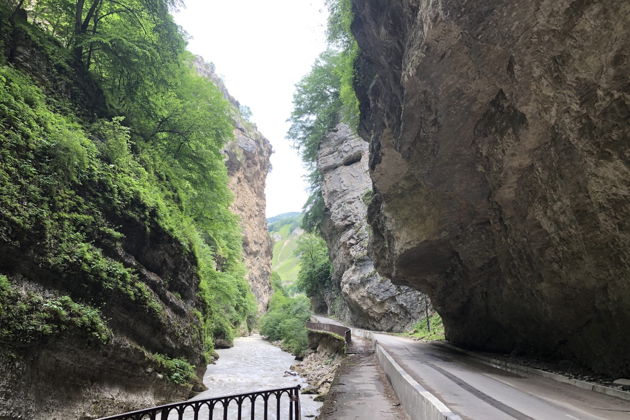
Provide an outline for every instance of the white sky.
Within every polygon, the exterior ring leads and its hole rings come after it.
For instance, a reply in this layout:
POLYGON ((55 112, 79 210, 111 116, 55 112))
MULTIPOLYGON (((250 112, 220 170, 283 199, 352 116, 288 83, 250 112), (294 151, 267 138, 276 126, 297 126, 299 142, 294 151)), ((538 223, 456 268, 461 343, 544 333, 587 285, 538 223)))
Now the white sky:
POLYGON ((192 52, 215 64, 218 73, 222 78, 231 94, 242 104, 250 107, 259 130, 271 141, 274 151, 271 160, 273 168, 267 179, 267 217, 291 211, 300 211, 307 198, 305 172, 296 151, 285 137, 289 126, 286 121, 291 112, 294 86, 310 69, 315 59, 325 49, 325 23, 327 16, 324 0, 186 0, 186 6, 175 14, 176 21, 191 37, 188 48, 192 52))

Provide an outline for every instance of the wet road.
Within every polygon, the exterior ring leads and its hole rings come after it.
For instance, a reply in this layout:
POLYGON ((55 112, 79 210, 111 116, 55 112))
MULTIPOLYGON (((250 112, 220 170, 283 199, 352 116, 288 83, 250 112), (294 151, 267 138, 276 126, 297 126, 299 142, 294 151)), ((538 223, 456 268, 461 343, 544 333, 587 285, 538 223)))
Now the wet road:
MULTIPOLYGON (((487 366, 468 356, 438 345, 415 341, 407 338, 374 333, 375 338, 413 378, 464 419, 495 420, 527 420, 531 419, 568 420, 572 419, 589 420, 601 419, 630 420, 630 402, 579 388, 534 375, 514 374, 487 366)), ((319 316, 321 322, 333 321, 319 316)))
MULTIPOLYGON (((307 385, 306 381, 299 377, 283 374, 296 362, 291 354, 287 353, 265 341, 258 335, 253 335, 249 337, 236 338, 233 348, 218 350, 220 357, 216 363, 207 367, 203 380, 208 390, 197 395, 193 400, 210 398, 228 395, 246 393, 254 391, 295 386, 299 384, 303 387, 307 385)), ((313 401, 313 395, 300 395, 302 418, 312 418, 318 414, 321 403, 313 401)), ((269 405, 269 419, 275 419, 276 397, 271 397, 269 405)), ((262 418, 263 402, 259 397, 256 409, 256 418, 262 418)), ((287 413, 288 401, 285 395, 281 401, 281 408, 284 408, 283 413, 287 413)), ((222 418, 223 410, 215 409, 214 418, 222 418)), ((235 409, 230 409, 229 419, 237 418, 235 409)), ((243 411, 243 418, 249 418, 250 414, 248 406, 243 411)), ((183 418, 193 420, 192 408, 183 418)), ((288 418, 286 414, 282 414, 281 419, 288 418)), ((207 408, 203 418, 207 418, 207 408)), ((177 419, 172 414, 169 418, 177 419)))

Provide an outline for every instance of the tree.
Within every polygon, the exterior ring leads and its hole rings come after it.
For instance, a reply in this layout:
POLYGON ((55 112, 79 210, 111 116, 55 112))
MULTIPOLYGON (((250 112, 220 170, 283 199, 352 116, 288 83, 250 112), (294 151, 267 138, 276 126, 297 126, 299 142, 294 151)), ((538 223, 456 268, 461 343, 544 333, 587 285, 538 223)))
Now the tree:
POLYGON ((332 268, 328 254, 328 249, 326 243, 320 236, 313 234, 303 234, 298 241, 296 252, 300 262, 300 269, 298 274, 297 285, 298 289, 304 292, 307 296, 311 297, 316 295, 330 285, 332 268))
POLYGON ((288 137, 299 151, 303 161, 309 169, 310 196, 304 208, 303 227, 308 231, 313 232, 319 230, 324 214, 324 206, 321 194, 321 177, 316 168, 317 154, 322 139, 338 122, 344 122, 354 129, 358 126, 359 112, 358 102, 353 88, 354 72, 354 62, 358 53, 358 46, 350 31, 352 19, 351 5, 349 0, 326 0, 329 9, 328 34, 329 47, 315 62, 310 73, 297 84, 293 100, 294 109, 289 119, 291 126, 288 132, 288 137))
MULTIPOLYGON (((156 40, 165 41, 165 35, 172 40, 177 39, 171 35, 178 30, 174 24, 164 33, 165 24, 171 21, 169 10, 180 4, 179 0, 30 0, 30 8, 35 20, 65 42, 66 46, 72 50, 75 62, 89 68, 94 54, 98 51, 104 52, 113 58, 122 54, 114 54, 110 48, 113 43, 120 45, 133 42, 152 34, 156 40), (143 37, 129 37, 134 32, 143 32, 143 37)), ((169 44, 160 44, 164 51, 168 50, 169 44)), ((147 45, 140 45, 136 43, 136 47, 146 47, 147 45)))

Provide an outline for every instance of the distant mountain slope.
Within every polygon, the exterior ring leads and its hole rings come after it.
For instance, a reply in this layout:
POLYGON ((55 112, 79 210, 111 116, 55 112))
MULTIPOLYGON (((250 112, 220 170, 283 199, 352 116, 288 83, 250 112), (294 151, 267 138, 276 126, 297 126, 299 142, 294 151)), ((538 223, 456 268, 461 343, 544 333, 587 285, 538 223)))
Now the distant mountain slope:
POLYGON ((305 232, 300 227, 303 214, 294 212, 279 215, 268 219, 269 231, 273 241, 273 249, 272 270, 280 276, 284 285, 289 286, 295 283, 299 270, 299 260, 294 254, 299 237, 305 232))

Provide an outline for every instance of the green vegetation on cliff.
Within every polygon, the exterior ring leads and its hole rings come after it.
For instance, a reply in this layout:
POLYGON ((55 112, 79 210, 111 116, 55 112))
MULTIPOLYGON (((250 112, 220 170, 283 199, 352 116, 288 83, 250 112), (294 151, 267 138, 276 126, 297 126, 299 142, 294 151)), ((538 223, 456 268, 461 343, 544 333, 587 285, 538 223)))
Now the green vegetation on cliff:
POLYGON ((185 360, 198 366, 212 350, 215 337, 230 341, 238 328, 254 323, 255 303, 244 276, 240 228, 229 208, 231 199, 221 147, 232 137, 231 107, 214 84, 196 74, 182 34, 169 13, 170 1, 121 0, 45 0, 19 2, 28 12, 6 5, 0 6, 0 127, 0 271, 1 345, 9 348, 32 345, 74 331, 99 344, 120 331, 152 352, 165 354, 165 360, 185 360))
POLYGON ((303 227, 309 231, 319 230, 324 214, 324 204, 321 192, 321 175, 317 169, 316 164, 319 145, 326 134, 339 123, 343 122, 356 129, 359 114, 358 101, 353 89, 354 64, 358 51, 358 47, 350 31, 352 20, 352 12, 350 0, 326 0, 330 12, 328 24, 328 48, 315 62, 310 72, 297 85, 293 100, 294 108, 290 118, 291 126, 288 132, 288 136, 300 153, 302 159, 308 168, 311 193, 304 209, 303 227))

